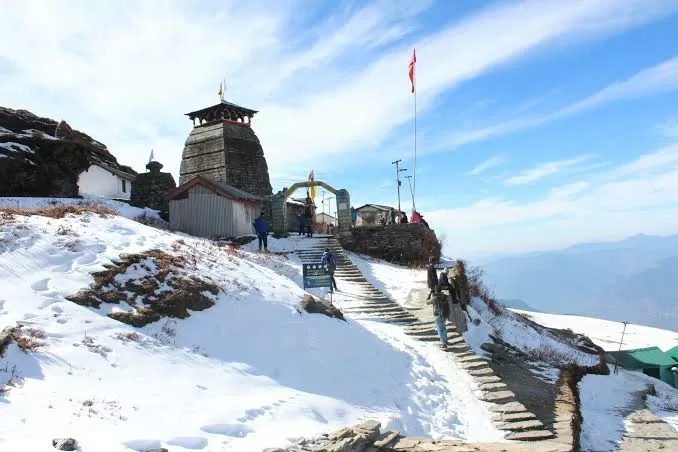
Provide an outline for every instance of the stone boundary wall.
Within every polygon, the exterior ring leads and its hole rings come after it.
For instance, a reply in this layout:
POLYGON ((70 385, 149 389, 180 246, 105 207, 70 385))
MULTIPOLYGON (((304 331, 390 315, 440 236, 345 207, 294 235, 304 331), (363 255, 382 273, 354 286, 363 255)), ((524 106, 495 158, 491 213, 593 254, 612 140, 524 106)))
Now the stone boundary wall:
POLYGON ((382 226, 364 226, 352 228, 350 234, 339 236, 340 243, 344 249, 369 256, 375 258, 382 259, 395 264, 417 267, 422 267, 427 265, 429 257, 433 257, 437 261, 441 254, 441 245, 434 231, 422 224, 394 224, 382 226))

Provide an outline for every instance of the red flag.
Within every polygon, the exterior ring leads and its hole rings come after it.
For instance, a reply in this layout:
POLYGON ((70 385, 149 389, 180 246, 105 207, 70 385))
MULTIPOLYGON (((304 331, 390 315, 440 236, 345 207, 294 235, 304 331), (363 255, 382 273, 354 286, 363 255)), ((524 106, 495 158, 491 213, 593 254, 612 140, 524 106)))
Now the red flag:
POLYGON ((412 57, 409 64, 409 77, 412 85, 411 92, 415 94, 415 70, 416 56, 416 52, 414 49, 413 52, 412 57))

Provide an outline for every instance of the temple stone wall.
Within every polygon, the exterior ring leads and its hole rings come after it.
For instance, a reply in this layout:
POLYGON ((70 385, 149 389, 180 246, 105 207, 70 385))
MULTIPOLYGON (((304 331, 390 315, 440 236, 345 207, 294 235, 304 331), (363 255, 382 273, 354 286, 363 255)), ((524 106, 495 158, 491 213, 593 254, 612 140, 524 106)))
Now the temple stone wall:
MULTIPOLYGON (((212 124, 194 127, 185 143, 180 170, 180 185, 199 175, 209 180, 223 182, 252 194, 267 198, 271 196, 272 191, 267 164, 262 147, 258 138, 251 127, 239 125, 225 121, 212 124)), ((265 206, 270 205, 266 201, 265 206)))

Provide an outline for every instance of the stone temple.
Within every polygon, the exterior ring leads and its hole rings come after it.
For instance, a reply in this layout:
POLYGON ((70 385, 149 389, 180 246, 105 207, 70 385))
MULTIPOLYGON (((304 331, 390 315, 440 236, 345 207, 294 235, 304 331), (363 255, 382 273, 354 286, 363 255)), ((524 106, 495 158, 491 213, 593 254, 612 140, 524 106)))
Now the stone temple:
POLYGON ((208 180, 224 183, 249 193, 270 199, 272 192, 267 164, 262 147, 251 126, 251 119, 257 111, 222 100, 219 104, 186 114, 193 122, 194 127, 186 141, 182 156, 179 185, 182 185, 196 176, 200 176, 208 180))

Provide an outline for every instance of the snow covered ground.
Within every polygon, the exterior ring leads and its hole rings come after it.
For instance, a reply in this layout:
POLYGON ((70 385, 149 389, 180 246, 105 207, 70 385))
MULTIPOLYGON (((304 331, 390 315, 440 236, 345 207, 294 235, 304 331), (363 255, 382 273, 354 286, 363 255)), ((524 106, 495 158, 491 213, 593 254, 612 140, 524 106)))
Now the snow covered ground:
POLYGON ((628 422, 625 418, 634 410, 643 407, 643 391, 653 387, 656 392, 655 396, 647 395, 647 407, 657 416, 665 421, 678 431, 678 391, 665 383, 638 372, 633 372, 619 369, 618 374, 602 375, 586 375, 579 384, 581 408, 583 418, 581 440, 582 450, 593 450, 598 451, 615 450, 620 443, 628 422))
POLYGON ((412 307, 408 296, 412 291, 417 289, 426 290, 427 285, 426 276, 426 271, 419 269, 410 269, 390 264, 380 260, 352 253, 346 253, 351 262, 358 267, 365 278, 374 286, 396 302, 405 307, 412 307))
MULTIPOLYGON (((301 312, 297 307, 304 292, 299 286, 301 266, 294 256, 252 253, 253 243, 238 251, 203 240, 148 227, 124 217, 135 217, 142 212, 124 205, 117 206, 124 216, 104 218, 91 212, 58 219, 36 216, 3 218, 0 239, 0 329, 20 324, 39 346, 28 354, 12 344, 0 362, 0 382, 9 378, 15 367, 21 379, 0 398, 0 450, 52 450, 51 438, 76 437, 83 451, 125 451, 164 446, 172 450, 260 450, 372 418, 405 434, 493 441, 503 438, 492 424, 486 403, 476 400, 474 383, 444 352, 406 336, 401 327, 368 320, 346 322, 301 312), (93 284, 92 272, 100 271, 124 253, 140 253, 153 249, 187 258, 186 274, 218 282, 219 294, 205 293, 216 305, 182 320, 162 320, 137 329, 107 317, 107 313, 134 310, 133 304, 102 304, 99 309, 79 305, 64 299, 93 284)), ((146 277, 157 269, 146 260, 115 279, 123 281, 146 277)), ((269 249, 283 252, 309 245, 302 239, 271 240, 269 249)), ((340 306, 357 302, 350 286, 335 300, 340 306)), ((21 208, 26 200, 3 200, 0 206, 21 208)), ((45 200, 35 200, 31 204, 45 204, 45 200)))
MULTIPOLYGON (((624 325, 618 322, 579 316, 541 313, 526 311, 512 310, 528 316, 536 322, 545 326, 562 329, 570 329, 575 332, 586 335, 599 346, 608 351, 618 350, 624 325)), ((678 331, 672 331, 632 324, 628 324, 624 334, 623 349, 641 348, 645 347, 656 346, 665 351, 678 345, 678 331)))

